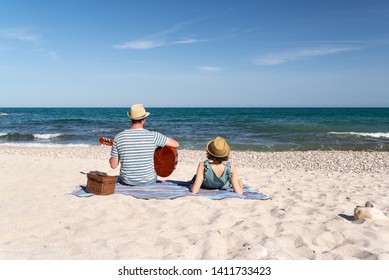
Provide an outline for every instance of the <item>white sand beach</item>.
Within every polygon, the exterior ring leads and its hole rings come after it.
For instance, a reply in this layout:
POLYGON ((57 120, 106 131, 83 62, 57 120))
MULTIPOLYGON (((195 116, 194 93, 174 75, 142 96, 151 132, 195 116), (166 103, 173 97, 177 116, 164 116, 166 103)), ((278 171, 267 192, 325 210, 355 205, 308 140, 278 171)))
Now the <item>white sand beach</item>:
MULTIPOLYGON (((189 196, 170 200, 144 200, 122 195, 96 196, 88 198, 80 198, 70 194, 77 185, 86 184, 86 176, 80 172, 96 170, 117 174, 119 170, 111 170, 108 163, 110 147, 14 147, 0 146, 0 153, 0 201, 1 205, 0 228, 0 259, 20 260, 33 259, 65 260, 92 259, 142 259, 195 260, 234 259, 307 260, 370 259, 389 260, 389 220, 353 220, 353 208, 370 200, 389 218, 389 152, 343 152, 331 151, 301 152, 232 152, 231 159, 237 165, 238 176, 251 188, 270 196, 272 200, 263 201, 259 200, 227 199, 215 201, 202 197, 189 196)), ((205 157, 204 151, 179 150, 179 162, 175 171, 168 179, 189 180, 194 175, 197 163, 205 157)))

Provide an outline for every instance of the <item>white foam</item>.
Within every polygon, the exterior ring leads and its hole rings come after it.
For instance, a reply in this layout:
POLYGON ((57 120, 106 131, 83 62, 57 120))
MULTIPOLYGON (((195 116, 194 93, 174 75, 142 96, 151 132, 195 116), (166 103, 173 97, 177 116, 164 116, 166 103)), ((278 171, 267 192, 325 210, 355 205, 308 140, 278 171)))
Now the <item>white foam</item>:
POLYGON ((8 114, 9 113, 0 112, 0 116, 7 116, 8 114))
POLYGON ((0 133, 0 137, 8 135, 8 133, 0 133))
POLYGON ((62 135, 63 134, 33 134, 34 137, 40 139, 49 139, 58 137, 62 135))
POLYGON ((51 144, 33 143, 0 143, 0 146, 22 147, 91 147, 96 145, 82 144, 51 144))
POLYGON ((93 134, 94 133, 99 132, 112 132, 112 129, 108 129, 99 128, 95 129, 92 129, 93 134))
POLYGON ((364 137, 378 138, 382 138, 389 139, 389 133, 387 132, 368 133, 356 132, 329 132, 330 134, 343 135, 352 135, 364 137))

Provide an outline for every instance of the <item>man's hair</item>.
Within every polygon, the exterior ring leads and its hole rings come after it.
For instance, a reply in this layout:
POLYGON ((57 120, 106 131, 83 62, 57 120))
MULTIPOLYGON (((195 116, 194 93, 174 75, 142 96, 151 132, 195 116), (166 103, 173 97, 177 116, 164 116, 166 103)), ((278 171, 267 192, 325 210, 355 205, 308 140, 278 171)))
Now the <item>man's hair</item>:
POLYGON ((131 120, 132 122, 132 124, 141 123, 145 118, 138 120, 131 120))
POLYGON ((223 161, 227 161, 229 160, 229 156, 228 155, 224 157, 218 158, 220 157, 216 157, 212 155, 208 152, 207 153, 207 157, 210 161, 211 160, 217 164, 219 164, 223 162, 223 161))

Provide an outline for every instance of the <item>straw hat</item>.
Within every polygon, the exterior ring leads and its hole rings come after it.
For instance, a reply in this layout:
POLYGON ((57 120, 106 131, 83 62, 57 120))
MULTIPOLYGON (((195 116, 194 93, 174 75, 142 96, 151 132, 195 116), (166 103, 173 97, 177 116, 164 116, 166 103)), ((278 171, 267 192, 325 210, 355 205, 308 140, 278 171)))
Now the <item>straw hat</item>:
POLYGON ((128 117, 132 120, 140 120, 146 118, 150 113, 145 111, 145 109, 143 106, 143 104, 134 104, 131 108, 129 112, 127 113, 128 117))
POLYGON ((206 147, 207 152, 211 155, 218 158, 222 158, 228 156, 230 152, 230 148, 228 144, 225 140, 225 139, 219 136, 213 140, 209 141, 206 147))

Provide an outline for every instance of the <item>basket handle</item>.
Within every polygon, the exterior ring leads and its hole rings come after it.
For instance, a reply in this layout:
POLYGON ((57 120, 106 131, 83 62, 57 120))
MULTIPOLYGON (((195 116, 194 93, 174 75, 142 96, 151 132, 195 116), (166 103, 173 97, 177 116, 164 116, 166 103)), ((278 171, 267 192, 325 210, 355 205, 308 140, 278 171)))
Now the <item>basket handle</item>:
POLYGON ((103 177, 109 176, 106 174, 108 173, 97 171, 93 171, 89 172, 89 173, 103 177))

